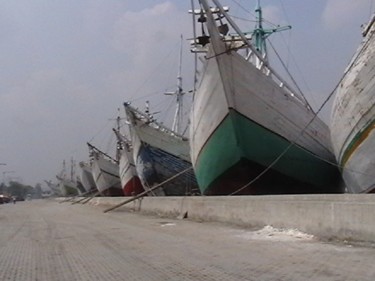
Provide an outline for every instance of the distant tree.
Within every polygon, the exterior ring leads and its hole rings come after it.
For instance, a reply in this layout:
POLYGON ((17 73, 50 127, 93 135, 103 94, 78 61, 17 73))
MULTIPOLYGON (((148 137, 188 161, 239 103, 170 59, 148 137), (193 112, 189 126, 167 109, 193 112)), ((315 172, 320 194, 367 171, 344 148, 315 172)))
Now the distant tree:
POLYGON ((8 185, 8 186, 5 187, 6 192, 8 195, 20 197, 25 198, 28 193, 33 193, 33 187, 24 185, 16 181, 10 181, 8 185))
POLYGON ((6 193, 7 187, 5 184, 5 183, 2 182, 0 185, 0 194, 4 194, 5 191, 6 193))

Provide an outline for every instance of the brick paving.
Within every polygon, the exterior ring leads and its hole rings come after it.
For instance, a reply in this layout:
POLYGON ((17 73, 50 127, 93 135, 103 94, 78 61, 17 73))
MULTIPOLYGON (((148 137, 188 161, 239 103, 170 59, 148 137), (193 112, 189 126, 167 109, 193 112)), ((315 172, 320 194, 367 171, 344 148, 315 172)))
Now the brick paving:
POLYGON ((112 281, 117 280, 199 280, 203 281, 214 280, 332 280, 375 280, 375 268, 373 264, 375 257, 375 248, 368 246, 358 246, 341 243, 326 243, 305 235, 290 235, 247 230, 214 223, 204 223, 147 216, 121 211, 104 214, 99 207, 44 200, 34 200, 12 204, 0 205, 0 280, 22 281, 26 280, 51 281, 98 280, 112 281))

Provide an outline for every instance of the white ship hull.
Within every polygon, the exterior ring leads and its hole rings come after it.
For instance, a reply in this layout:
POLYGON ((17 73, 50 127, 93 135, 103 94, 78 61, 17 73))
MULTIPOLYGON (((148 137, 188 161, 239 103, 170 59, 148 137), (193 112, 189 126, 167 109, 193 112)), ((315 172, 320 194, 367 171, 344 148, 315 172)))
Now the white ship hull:
POLYGON ((125 147, 125 149, 121 151, 121 154, 119 162, 119 172, 121 181, 121 185, 125 196, 129 196, 136 195, 144 191, 143 187, 139 178, 136 171, 135 165, 133 159, 133 155, 132 151, 127 151, 125 147))
POLYGON ((58 178, 60 182, 59 181, 58 185, 63 196, 68 196, 80 194, 82 193, 77 186, 77 184, 70 180, 59 178, 58 178))
POLYGON ((341 82, 337 89, 331 117, 331 137, 335 154, 341 169, 342 173, 348 192, 355 193, 364 193, 373 191, 375 187, 375 98, 375 26, 371 20, 368 31, 362 43, 345 72, 341 82))
POLYGON ((92 169, 90 164, 83 162, 81 162, 80 165, 81 170, 80 177, 81 182, 86 192, 94 191, 97 190, 94 179, 92 173, 92 169))
MULTIPOLYGON (((181 136, 175 134, 166 128, 160 126, 155 122, 147 122, 138 118, 130 106, 125 106, 129 118, 131 122, 132 132, 132 136, 133 152, 137 173, 141 180, 143 186, 146 190, 165 181, 178 173, 187 169, 191 166, 189 151, 189 143, 187 139, 181 136)), ((159 188, 148 195, 162 196, 167 195, 176 196, 190 194, 192 189, 197 187, 196 179, 192 170, 191 170, 159 188)))
POLYGON ((123 196, 119 174, 119 168, 117 164, 109 160, 104 158, 101 154, 97 154, 94 158, 92 164, 92 172, 96 186, 99 192, 104 196, 123 196))
MULTIPOLYGON (((327 162, 335 162, 330 145, 328 127, 319 118, 315 118, 314 112, 282 86, 276 82, 266 69, 259 69, 234 50, 229 50, 230 46, 223 41, 216 26, 216 22, 208 14, 207 19, 207 27, 210 37, 210 42, 207 46, 208 50, 203 60, 204 64, 191 113, 190 140, 192 162, 202 193, 209 195, 214 194, 228 194, 244 186, 275 161, 292 142, 292 147, 270 170, 286 183, 277 192, 283 193, 283 189, 291 184, 289 179, 296 181, 296 185, 307 184, 310 192, 334 192, 339 177, 337 168, 327 162)), ((205 13, 209 14, 208 4, 203 4, 207 6, 205 13)), ((251 187, 244 194, 252 193, 251 187)), ((263 178, 270 177, 266 174, 263 178)))

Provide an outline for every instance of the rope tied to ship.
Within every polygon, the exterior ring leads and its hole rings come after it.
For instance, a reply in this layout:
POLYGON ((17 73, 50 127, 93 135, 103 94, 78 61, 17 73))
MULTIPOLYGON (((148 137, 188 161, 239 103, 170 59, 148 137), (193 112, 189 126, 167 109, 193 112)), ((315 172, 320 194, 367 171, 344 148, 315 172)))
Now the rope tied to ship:
MULTIPOLYGON (((240 192, 251 185, 266 173, 273 167, 277 164, 280 159, 289 151, 291 147, 295 146, 298 140, 300 139, 307 129, 318 116, 318 115, 321 111, 326 105, 333 96, 337 89, 341 83, 342 79, 337 84, 333 90, 315 113, 313 117, 301 131, 294 141, 291 141, 287 147, 281 152, 279 156, 275 158, 273 162, 268 166, 258 175, 248 183, 238 189, 230 194, 229 195, 229 196, 234 195, 240 192)), ((314 157, 318 158, 323 161, 334 166, 339 167, 341 167, 337 164, 322 158, 315 154, 311 153, 314 157)))
POLYGON ((118 208, 124 205, 134 201, 143 197, 165 184, 171 181, 185 173, 189 171, 194 168, 191 166, 186 169, 178 173, 164 181, 141 193, 129 199, 105 210, 102 212, 106 213, 113 210, 118 208))

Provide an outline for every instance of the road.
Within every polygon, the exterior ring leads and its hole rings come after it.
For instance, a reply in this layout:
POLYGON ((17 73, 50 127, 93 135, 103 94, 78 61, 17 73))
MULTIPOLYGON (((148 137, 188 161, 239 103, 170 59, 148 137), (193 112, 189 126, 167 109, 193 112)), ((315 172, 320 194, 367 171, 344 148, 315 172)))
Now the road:
POLYGON ((375 280, 375 268, 373 264, 375 257, 375 249, 369 246, 357 246, 346 243, 331 243, 323 242, 309 235, 295 231, 282 231, 269 227, 259 230, 244 229, 213 223, 203 223, 141 215, 123 211, 105 213, 98 207, 67 203, 61 203, 51 200, 34 200, 0 205, 0 280, 22 281, 27 280, 49 281, 100 280, 202 280, 261 280, 375 280))

